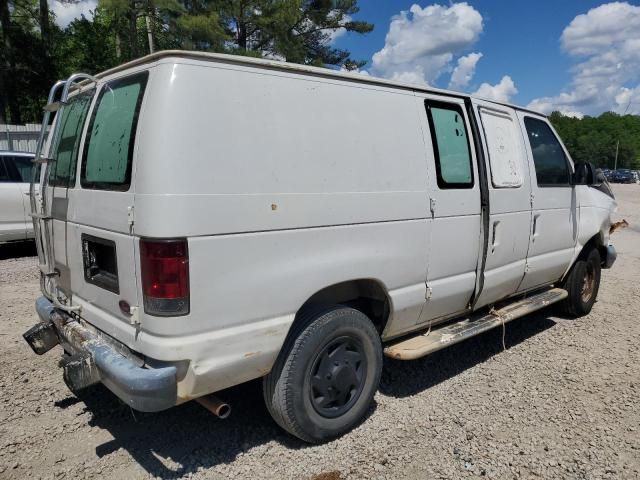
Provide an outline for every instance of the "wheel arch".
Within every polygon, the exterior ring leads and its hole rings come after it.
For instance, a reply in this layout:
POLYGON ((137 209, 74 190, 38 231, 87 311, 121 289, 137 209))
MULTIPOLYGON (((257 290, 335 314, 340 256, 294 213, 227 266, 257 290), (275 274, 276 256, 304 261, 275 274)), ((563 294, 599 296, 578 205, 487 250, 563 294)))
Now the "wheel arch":
POLYGON ((587 240, 576 253, 569 266, 560 280, 562 282, 564 282, 578 260, 586 257, 593 248, 597 249, 603 262, 607 254, 607 245, 608 239, 606 239, 602 231, 598 231, 587 240))
POLYGON ((598 232, 589 239, 583 246, 580 252, 576 258, 584 258, 588 253, 593 248, 597 249, 602 259, 606 257, 607 252, 606 251, 607 246, 605 242, 604 236, 602 232, 598 232))
POLYGON ((377 279, 369 278, 360 278, 341 282, 324 287, 313 294, 301 305, 297 312, 293 323, 289 331, 294 330, 294 325, 305 316, 300 314, 316 305, 344 305, 360 311, 371 320, 379 334, 382 333, 391 315, 392 307, 392 300, 384 283, 377 279))

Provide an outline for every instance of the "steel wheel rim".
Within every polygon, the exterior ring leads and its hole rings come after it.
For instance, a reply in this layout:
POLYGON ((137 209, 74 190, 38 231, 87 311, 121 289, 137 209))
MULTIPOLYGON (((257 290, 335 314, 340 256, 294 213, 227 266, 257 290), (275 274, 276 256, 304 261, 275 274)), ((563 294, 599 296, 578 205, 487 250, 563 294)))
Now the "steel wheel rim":
POLYGON ((588 303, 591 299, 595 286, 595 270, 591 264, 587 264, 586 272, 585 273, 581 290, 581 298, 584 303, 588 303))
POLYGON ((357 339, 346 336, 341 336, 326 343, 315 356, 310 372, 309 391, 309 397, 314 410, 320 415, 327 418, 336 418, 346 413, 356 403, 362 392, 366 379, 367 362, 362 343, 357 339))

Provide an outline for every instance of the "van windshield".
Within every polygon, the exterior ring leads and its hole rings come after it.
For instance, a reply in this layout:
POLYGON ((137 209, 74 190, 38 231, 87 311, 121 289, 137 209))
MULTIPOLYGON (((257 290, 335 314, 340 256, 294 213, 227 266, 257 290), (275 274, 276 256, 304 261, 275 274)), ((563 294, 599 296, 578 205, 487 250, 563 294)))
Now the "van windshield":
POLYGON ((93 112, 85 144, 81 176, 81 184, 83 188, 125 191, 129 189, 131 178, 131 168, 137 123, 148 73, 146 72, 110 82, 102 88, 93 112))

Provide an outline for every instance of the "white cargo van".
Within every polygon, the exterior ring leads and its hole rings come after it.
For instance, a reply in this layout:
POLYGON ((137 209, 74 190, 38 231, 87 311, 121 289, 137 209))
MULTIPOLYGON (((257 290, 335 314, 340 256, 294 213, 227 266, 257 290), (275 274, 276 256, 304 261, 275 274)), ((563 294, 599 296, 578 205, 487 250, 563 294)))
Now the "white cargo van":
POLYGON ((588 314, 597 296, 601 268, 611 267, 617 254, 609 242, 610 216, 616 204, 605 185, 600 185, 591 164, 575 165, 545 116, 525 109, 440 90, 323 69, 241 57, 169 50, 144 57, 96 76, 78 74, 53 86, 45 116, 57 111, 51 135, 43 134, 36 162, 44 164, 39 188, 32 188, 32 204, 44 296, 35 302, 41 321, 24 336, 38 355, 59 344, 64 348, 63 375, 74 391, 100 381, 135 410, 158 411, 196 398, 223 417, 229 408, 210 394, 262 376, 266 404, 278 425, 307 442, 325 441, 346 432, 362 419, 377 388, 384 355, 399 359, 415 359, 557 301, 572 317, 588 314))

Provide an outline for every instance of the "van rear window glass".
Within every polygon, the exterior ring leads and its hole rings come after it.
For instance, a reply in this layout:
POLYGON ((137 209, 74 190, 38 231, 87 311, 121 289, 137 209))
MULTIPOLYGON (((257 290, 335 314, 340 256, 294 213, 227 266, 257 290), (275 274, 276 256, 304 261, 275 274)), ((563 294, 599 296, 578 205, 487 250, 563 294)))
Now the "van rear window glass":
POLYGON ((426 106, 436 162, 437 183, 440 189, 455 188, 473 188, 473 175, 469 142, 461 108, 457 105, 438 102, 431 102, 427 101, 426 106))
POLYGON ((61 111, 60 124, 58 128, 58 135, 54 142, 55 153, 53 157, 55 161, 50 169, 49 178, 49 185, 68 187, 74 184, 79 147, 82 131, 92 96, 92 92, 87 94, 81 94, 71 98, 68 103, 61 111))
POLYGON ((148 72, 107 83, 102 89, 93 112, 85 146, 85 152, 81 175, 81 184, 83 188, 125 191, 129 189, 131 178, 131 166, 138 118, 148 75, 148 72))

